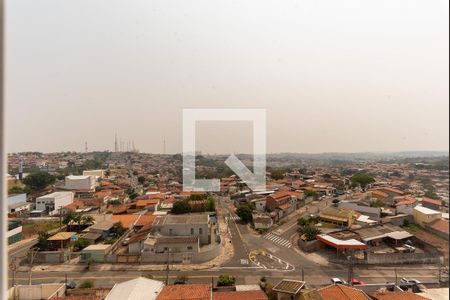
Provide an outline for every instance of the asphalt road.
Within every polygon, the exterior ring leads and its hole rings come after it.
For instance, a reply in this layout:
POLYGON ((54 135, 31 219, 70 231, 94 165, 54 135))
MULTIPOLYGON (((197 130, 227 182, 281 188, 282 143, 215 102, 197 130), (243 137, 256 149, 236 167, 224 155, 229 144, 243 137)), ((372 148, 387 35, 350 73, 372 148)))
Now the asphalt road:
MULTIPOLYGON (((267 271, 263 269, 238 268, 233 270, 225 269, 214 269, 198 271, 178 271, 173 269, 169 271, 169 282, 172 283, 179 276, 188 276, 188 283, 211 283, 211 281, 217 279, 219 275, 226 274, 230 274, 236 277, 238 284, 256 284, 263 275, 271 282, 276 283, 284 278, 299 279, 304 279, 311 285, 317 287, 328 285, 330 282, 330 278, 336 277, 347 279, 347 272, 346 268, 304 268, 302 277, 302 270, 297 270, 290 272, 267 271)), ((151 276, 156 280, 166 281, 167 271, 127 271, 123 270, 119 271, 101 271, 65 272, 32 272, 32 284, 64 282, 66 274, 68 279, 79 283, 85 280, 92 280, 97 287, 111 287, 116 283, 132 279, 141 276, 151 276)), ((398 281, 401 277, 413 277, 425 283, 437 282, 439 269, 432 267, 399 267, 395 270, 392 266, 388 268, 354 268, 355 277, 360 279, 367 283, 376 283, 395 282, 396 278, 396 273, 398 281)), ((28 284, 29 272, 17 272, 14 276, 10 271, 9 278, 9 284, 12 285, 13 276, 16 284, 28 284)))

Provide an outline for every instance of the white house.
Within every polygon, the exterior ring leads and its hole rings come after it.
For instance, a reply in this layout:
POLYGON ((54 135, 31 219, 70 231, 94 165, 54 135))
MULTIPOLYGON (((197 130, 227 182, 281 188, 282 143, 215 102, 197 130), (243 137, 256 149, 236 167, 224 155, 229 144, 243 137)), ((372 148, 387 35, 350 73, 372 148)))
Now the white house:
POLYGON ((72 203, 74 198, 74 192, 57 192, 40 197, 36 199, 36 211, 47 211, 49 215, 53 215, 57 213, 60 208, 72 203))
POLYGON ((413 210, 414 222, 419 225, 424 227, 425 225, 426 224, 441 218, 442 214, 440 211, 436 211, 422 206, 416 206, 413 210))
POLYGON ((80 176, 70 175, 65 178, 65 189, 72 190, 87 190, 91 191, 95 189, 96 185, 96 180, 95 176, 82 175, 80 176))
POLYGON ((114 286, 104 300, 152 300, 156 299, 164 287, 164 283, 159 281, 154 280, 141 277, 124 282, 118 283, 114 286))

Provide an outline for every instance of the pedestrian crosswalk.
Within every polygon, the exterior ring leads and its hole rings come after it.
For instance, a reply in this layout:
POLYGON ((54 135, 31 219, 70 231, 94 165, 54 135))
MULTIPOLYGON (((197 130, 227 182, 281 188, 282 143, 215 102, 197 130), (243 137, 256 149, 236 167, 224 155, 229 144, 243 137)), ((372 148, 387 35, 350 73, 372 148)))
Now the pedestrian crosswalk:
POLYGON ((240 217, 238 216, 232 216, 230 217, 226 217, 227 221, 230 220, 235 221, 239 221, 240 219, 240 217))
POLYGON ((291 245, 290 241, 283 238, 277 235, 272 233, 269 233, 265 235, 264 238, 273 242, 279 245, 287 248, 291 248, 292 245, 291 245))

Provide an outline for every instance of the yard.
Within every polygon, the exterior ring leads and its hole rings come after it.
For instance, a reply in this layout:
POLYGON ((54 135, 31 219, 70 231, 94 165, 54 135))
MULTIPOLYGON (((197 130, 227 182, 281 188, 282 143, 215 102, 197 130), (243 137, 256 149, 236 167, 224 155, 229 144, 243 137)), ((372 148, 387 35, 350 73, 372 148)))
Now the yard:
POLYGON ((407 226, 409 227, 404 227, 407 231, 416 236, 417 238, 437 247, 438 249, 444 253, 445 264, 448 264, 449 260, 449 246, 448 241, 445 240, 433 234, 426 231, 418 226, 407 226))

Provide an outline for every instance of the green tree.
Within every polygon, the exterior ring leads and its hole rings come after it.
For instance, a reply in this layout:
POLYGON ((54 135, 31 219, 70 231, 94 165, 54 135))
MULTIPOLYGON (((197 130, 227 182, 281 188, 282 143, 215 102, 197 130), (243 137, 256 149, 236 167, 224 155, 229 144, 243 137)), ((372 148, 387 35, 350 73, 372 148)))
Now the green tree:
POLYGON ((303 217, 302 217, 297 220, 297 224, 302 227, 306 226, 308 223, 308 221, 303 217))
POLYGON ((82 238, 79 238, 73 245, 73 250, 74 252, 78 252, 82 250, 88 246, 90 245, 90 241, 86 239, 82 238))
POLYGON ((175 202, 171 211, 174 214, 183 214, 188 213, 191 211, 191 207, 188 201, 186 200, 182 200, 175 202))
POLYGON ((128 189, 126 192, 126 193, 131 200, 132 200, 138 197, 139 196, 135 191, 134 189, 128 189))
POLYGON ((230 275, 220 275, 218 281, 217 285, 220 287, 229 286, 233 286, 235 283, 235 277, 234 277, 230 275))
POLYGON ((114 234, 118 237, 122 236, 127 230, 123 225, 121 222, 116 222, 113 226, 111 230, 114 234))
POLYGON ((427 191, 424 196, 428 198, 435 199, 435 200, 439 200, 442 198, 433 191, 427 191))
POLYGON ((319 197, 318 193, 314 191, 308 190, 304 190, 304 193, 307 198, 310 197, 311 197, 315 200, 317 200, 319 197))
POLYGON ((8 195, 20 194, 24 193, 24 189, 22 187, 16 186, 11 187, 8 191, 8 195))
POLYGON ((62 222, 64 223, 62 224, 68 225, 73 221, 75 221, 76 217, 77 214, 73 212, 68 212, 64 217, 62 222))
POLYGON ((355 184, 357 184, 361 186, 361 188, 365 189, 368 185, 375 182, 375 180, 373 177, 366 173, 360 173, 358 174, 357 174, 352 177, 351 178, 351 182, 355 184))
POLYGON ((147 179, 143 176, 139 176, 138 179, 138 181, 140 184, 144 184, 146 180, 147 179))
POLYGON ((243 222, 247 223, 251 221, 252 221, 252 209, 249 205, 245 204, 240 206, 239 206, 236 211, 236 213, 240 218, 243 222))
POLYGON ((49 232, 41 231, 38 234, 38 239, 36 247, 40 249, 41 250, 47 250, 48 248, 48 243, 49 245, 48 239, 50 236, 49 232))
POLYGON ((215 202, 213 197, 211 196, 209 196, 205 202, 205 211, 212 212, 216 211, 215 202))
POLYGON ((283 179, 284 178, 284 174, 283 170, 279 169, 276 169, 271 172, 271 177, 275 180, 283 179))
POLYGON ((317 228, 317 227, 310 225, 306 225, 301 229, 301 233, 305 238, 308 242, 309 241, 315 240, 317 235, 321 233, 320 229, 317 228))
POLYGON ((23 183, 33 190, 41 190, 45 188, 49 185, 54 183, 56 179, 55 177, 50 174, 49 173, 40 171, 41 172, 37 172, 29 174, 28 176, 23 179, 23 183))

